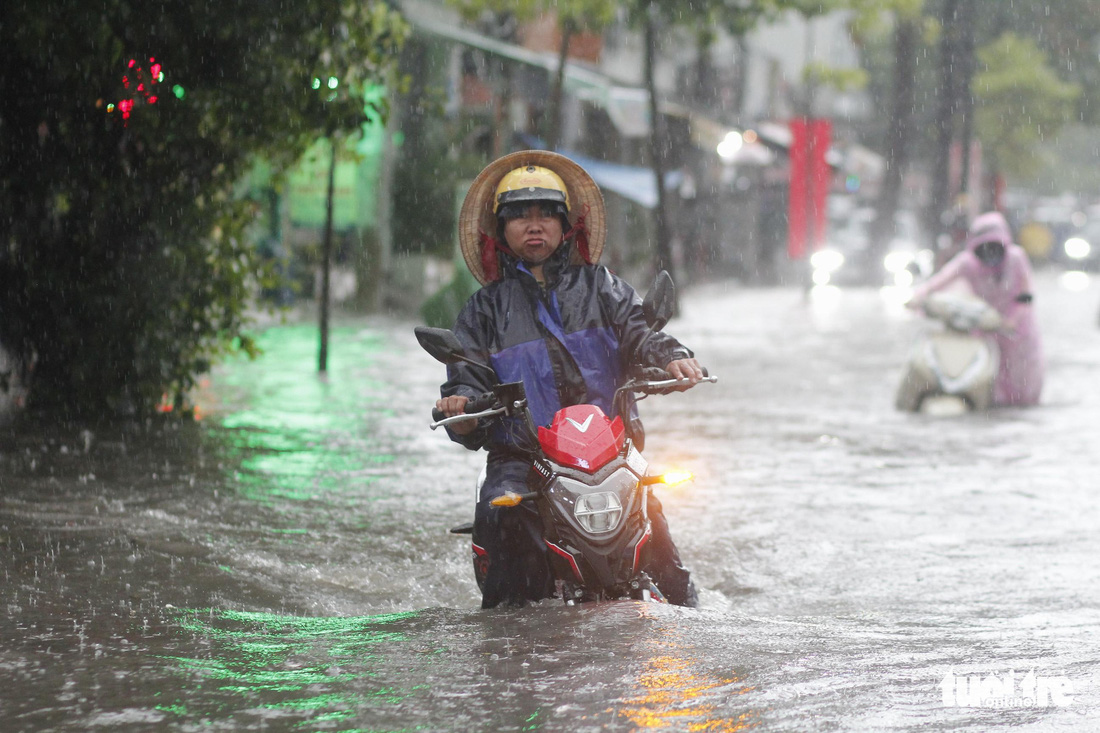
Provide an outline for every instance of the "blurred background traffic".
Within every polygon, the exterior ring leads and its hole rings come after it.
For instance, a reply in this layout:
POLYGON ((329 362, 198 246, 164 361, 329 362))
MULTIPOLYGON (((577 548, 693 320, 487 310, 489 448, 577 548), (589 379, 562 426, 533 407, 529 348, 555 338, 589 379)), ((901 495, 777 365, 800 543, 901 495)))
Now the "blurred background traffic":
POLYGON ((1035 266, 1094 273, 1100 261, 1100 110, 1100 12, 1095 0, 980 2, 976 0, 692 0, 582 0, 430 0, 310 2, 258 12, 241 0, 210 6, 167 2, 150 16, 135 0, 49 0, 66 27, 48 23, 37 7, 15 5, 0 30, 9 102, 0 112, 0 209, 11 213, 0 254, 0 401, 84 412, 125 414, 182 405, 197 376, 231 350, 254 351, 256 316, 269 306, 321 311, 323 345, 328 311, 402 314, 447 327, 475 284, 456 253, 456 213, 471 180, 488 161, 514 150, 543 147, 567 154, 589 169, 607 197, 609 236, 603 262, 637 284, 666 268, 682 288, 716 279, 748 286, 907 286, 950 259, 978 211, 1002 210, 1035 266), (33 370, 37 397, 25 393, 33 370))
MULTIPOLYGON (((336 265, 343 273, 338 297, 366 299, 376 307, 421 310, 427 319, 447 326, 473 285, 454 258, 455 211, 471 178, 487 160, 523 148, 550 148, 571 156, 590 169, 609 201, 610 232, 606 263, 642 282, 658 264, 669 268, 679 284, 730 278, 745 284, 909 285, 954 255, 974 214, 1003 210, 1035 264, 1089 270, 1099 262, 1100 176, 1097 171, 1095 90, 1100 86, 1100 17, 1093 2, 995 4, 978 9, 974 0, 872 3, 858 2, 691 3, 680 13, 656 3, 513 3, 407 0, 400 7, 411 28, 399 65, 409 84, 391 97, 391 115, 367 156, 338 162, 335 215, 342 238, 336 265), (363 290, 371 271, 379 274, 368 293, 363 290)), ((299 274, 298 295, 311 295, 309 252, 323 223, 323 165, 313 172, 302 166, 271 208, 271 230, 299 274)))

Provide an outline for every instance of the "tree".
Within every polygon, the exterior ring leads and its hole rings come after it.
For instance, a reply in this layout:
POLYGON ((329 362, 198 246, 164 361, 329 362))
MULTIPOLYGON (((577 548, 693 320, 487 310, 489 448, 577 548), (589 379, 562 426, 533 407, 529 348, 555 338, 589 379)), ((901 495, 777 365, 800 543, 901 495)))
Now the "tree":
POLYGON ((0 192, 0 341, 35 366, 30 406, 77 416, 152 411, 165 392, 179 399, 215 359, 231 350, 256 351, 247 331, 246 307, 265 269, 246 235, 256 207, 238 192, 245 173, 259 156, 277 173, 291 165, 310 142, 330 129, 355 129, 364 119, 363 103, 319 101, 310 81, 334 78, 348 89, 383 76, 404 36, 404 22, 381 2, 228 0, 218 3, 167 2, 151 5, 133 0, 109 0, 91 5, 80 0, 8 0, 0 30, 0 192))
POLYGON ((658 199, 653 214, 656 243, 655 270, 667 270, 676 279, 669 232, 667 194, 664 184, 664 174, 669 140, 663 125, 655 79, 656 60, 661 46, 660 34, 679 28, 697 34, 700 29, 717 23, 736 35, 743 33, 767 14, 777 12, 785 4, 780 0, 700 0, 686 4, 673 0, 632 0, 627 6, 630 19, 634 25, 642 30, 644 42, 644 82, 649 98, 650 133, 649 157, 657 187, 658 199))
MULTIPOLYGON (((487 36, 510 43, 515 43, 519 23, 532 19, 538 13, 537 0, 446 0, 448 4, 457 9, 464 19, 479 26, 479 30, 487 36)), ((509 119, 513 87, 514 63, 508 56, 499 58, 501 78, 494 95, 494 119, 491 129, 493 158, 503 155, 510 142, 505 139, 504 128, 509 119)))
POLYGON ((979 36, 985 44, 1011 32, 1023 38, 1031 38, 1045 54, 1051 68, 1058 78, 1080 86, 1083 92, 1078 96, 1074 110, 1074 117, 1078 122, 1091 125, 1100 124, 1100 105, 1095 104, 1100 95, 1100 17, 1095 0, 1060 0, 1053 2, 1042 0, 1024 0, 1011 3, 984 3, 977 22, 979 36))
MULTIPOLYGON (((305 112, 314 129, 323 133, 330 147, 326 191, 325 221, 322 234, 321 290, 319 308, 319 331, 318 372, 327 372, 335 175, 339 152, 348 134, 359 135, 366 119, 374 116, 377 123, 386 98, 367 95, 372 82, 370 59, 364 59, 363 50, 373 40, 361 32, 375 25, 371 5, 352 5, 346 9, 336 25, 329 29, 326 37, 316 37, 313 42, 324 51, 314 61, 315 72, 310 85, 315 94, 306 98, 305 112)), ((397 64, 396 47, 391 50, 389 63, 397 64)))
POLYGON ((981 69, 974 77, 973 87, 976 100, 976 131, 990 160, 994 183, 1003 174, 1032 175, 1037 167, 1037 143, 1054 136, 1063 125, 1074 118, 1076 102, 1081 92, 1080 86, 1059 80, 1046 55, 1034 41, 1008 33, 978 51, 981 69))
MULTIPOLYGON (((668 213, 667 192, 665 186, 665 163, 663 149, 667 144, 667 136, 659 109, 659 103, 655 80, 655 62, 657 54, 657 25, 659 21, 658 9, 655 4, 649 4, 645 10, 643 23, 644 35, 644 67, 645 85, 648 93, 650 126, 650 160, 657 191, 657 202, 654 211, 654 221, 656 240, 656 259, 654 265, 655 271, 667 270, 675 283, 676 273, 672 256, 671 242, 668 224, 668 213)), ((678 310, 678 297, 673 306, 678 310)))
POLYGON ((1037 191, 1052 190, 1049 183, 1054 182, 1054 190, 1075 190, 1089 197, 1094 189, 1087 182, 1094 177, 1097 162, 1088 145, 1075 145, 1071 140, 1083 141, 1096 136, 1096 127, 1100 122, 1100 71, 1100 18, 1095 0, 1061 0, 1057 2, 1024 0, 1011 3, 983 3, 977 22, 978 46, 987 46, 1008 32, 1032 41, 1044 53, 1049 70, 1058 79, 1078 86, 1081 90, 1072 105, 1067 125, 1054 136, 1050 127, 1044 124, 1042 141, 1028 145, 1035 151, 1032 160, 1024 165, 1026 173, 1015 174, 1006 169, 1001 172, 1012 185, 1037 191))
POLYGON ((613 20, 615 7, 611 0, 543 0, 538 4, 546 10, 552 10, 556 13, 561 33, 559 44, 558 62, 546 116, 546 142, 548 150, 555 150, 560 144, 565 69, 570 42, 579 30, 586 29, 593 31, 602 30, 613 20))
MULTIPOLYGON (((954 190, 950 175, 951 151, 956 142, 960 143, 965 158, 969 158, 971 119, 971 82, 976 29, 976 15, 975 0, 943 0, 938 19, 941 29, 938 47, 938 79, 935 116, 932 127, 936 136, 933 158, 929 203, 925 216, 926 226, 934 234, 944 226, 943 216, 953 205, 954 196, 965 189, 954 190)), ((964 164, 962 168, 967 171, 970 165, 964 164)))
MULTIPOLYGON (((870 229, 867 255, 872 263, 881 261, 886 246, 894 232, 895 217, 899 203, 902 182, 914 133, 914 105, 917 83, 916 74, 917 56, 923 28, 923 0, 896 0, 886 3, 855 0, 854 7, 857 11, 858 36, 868 32, 867 26, 878 23, 885 12, 889 12, 893 21, 892 61, 893 65, 887 133, 884 143, 885 171, 877 204, 875 219, 870 229)), ((866 272, 875 272, 875 268, 867 267, 866 272)))

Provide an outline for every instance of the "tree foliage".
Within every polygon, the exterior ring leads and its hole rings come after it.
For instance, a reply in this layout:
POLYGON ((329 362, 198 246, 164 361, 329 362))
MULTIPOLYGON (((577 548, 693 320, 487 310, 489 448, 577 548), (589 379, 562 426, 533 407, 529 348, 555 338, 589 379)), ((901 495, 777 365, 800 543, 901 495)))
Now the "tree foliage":
POLYGON ((1058 78, 1080 86, 1083 92, 1075 101, 1074 115, 1078 122, 1095 125, 1100 123, 1100 105, 1096 104, 1100 96, 1100 15, 1096 0, 1016 0, 1015 2, 981 3, 981 11, 978 15, 979 35, 982 45, 992 42, 1010 32, 1022 38, 1031 38, 1046 55, 1047 63, 1058 78))
POLYGON ((0 21, 0 223, 0 340, 34 366, 31 405, 77 415, 151 410, 165 393, 181 395, 218 355, 232 349, 254 350, 247 333, 246 307, 264 269, 245 235, 255 210, 237 191, 250 165, 263 156, 277 173, 289 166, 318 135, 360 126, 366 113, 361 95, 337 93, 382 78, 406 32, 404 23, 382 2, 238 0, 204 3, 175 0, 152 4, 129 0, 7 0, 0 21))
POLYGON ((976 130, 999 171, 1007 174, 1030 175, 1037 169, 1036 144, 1056 135, 1063 125, 1073 120, 1075 104, 1081 90, 1079 86, 1060 80, 1043 52, 1033 40, 1007 33, 978 51, 980 66, 972 87, 976 100, 976 130))

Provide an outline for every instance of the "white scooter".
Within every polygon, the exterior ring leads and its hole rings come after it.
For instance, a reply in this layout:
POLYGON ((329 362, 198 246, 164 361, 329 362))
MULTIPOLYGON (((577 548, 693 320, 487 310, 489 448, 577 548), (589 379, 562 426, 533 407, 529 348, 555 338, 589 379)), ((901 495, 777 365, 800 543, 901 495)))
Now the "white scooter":
POLYGON ((995 342, 989 335, 1003 328, 1004 324, 998 311, 977 296, 946 292, 930 294, 923 304, 923 314, 940 325, 939 329, 930 328, 919 338, 912 351, 896 396, 896 407, 900 410, 941 416, 962 414, 974 410, 987 410, 992 404, 994 381, 999 368, 1000 354, 995 342))

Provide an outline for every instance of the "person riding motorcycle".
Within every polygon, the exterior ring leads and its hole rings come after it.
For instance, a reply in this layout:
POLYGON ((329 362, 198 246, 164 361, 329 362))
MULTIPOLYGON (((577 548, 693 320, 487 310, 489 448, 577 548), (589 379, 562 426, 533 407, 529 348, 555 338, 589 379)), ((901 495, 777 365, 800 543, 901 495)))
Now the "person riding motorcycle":
MULTIPOLYGON (((639 297, 630 285, 597 263, 606 237, 603 198, 596 184, 583 168, 565 156, 545 151, 521 151, 499 158, 484 169, 469 190, 459 216, 460 243, 466 263, 483 287, 470 297, 457 319, 454 332, 469 356, 493 367, 499 382, 523 381, 535 425, 549 425, 557 409, 579 404, 595 404, 613 419, 612 397, 632 363, 664 368, 673 376, 694 384, 705 375, 690 350, 669 335, 647 329, 639 297)), ((522 494, 531 464, 519 437, 523 431, 509 429, 507 422, 469 421, 447 426, 449 437, 471 450, 488 449, 486 473, 475 512, 474 532, 488 554, 489 565, 482 588, 482 608, 518 604, 550 597, 555 591, 537 514, 525 505, 508 509, 489 504, 508 490, 522 494)), ((697 606, 697 593, 674 545, 660 504, 650 491, 647 509, 654 535, 644 551, 643 564, 671 604, 697 606)), ((437 408, 447 416, 461 415, 467 402, 492 389, 494 376, 466 362, 449 366, 437 408)), ((636 415, 622 415, 624 421, 637 420, 636 415)))
POLYGON ((987 212, 976 217, 970 227, 964 249, 925 282, 916 288, 908 306, 919 307, 930 293, 940 290, 961 278, 967 282, 974 294, 993 306, 1001 315, 1006 327, 994 335, 1002 358, 994 384, 993 399, 994 405, 1036 405, 1039 401, 1044 375, 1041 341, 1033 306, 1031 270, 1026 252, 1013 242, 1009 226, 1001 212, 987 212))

